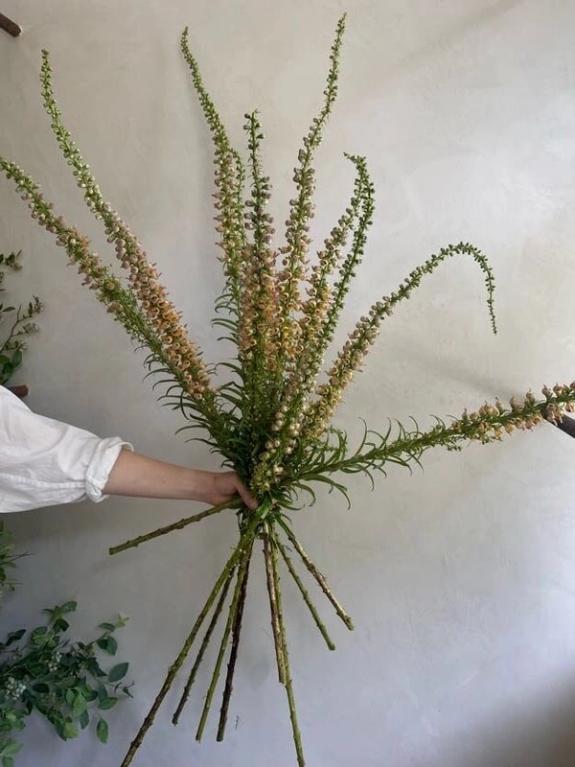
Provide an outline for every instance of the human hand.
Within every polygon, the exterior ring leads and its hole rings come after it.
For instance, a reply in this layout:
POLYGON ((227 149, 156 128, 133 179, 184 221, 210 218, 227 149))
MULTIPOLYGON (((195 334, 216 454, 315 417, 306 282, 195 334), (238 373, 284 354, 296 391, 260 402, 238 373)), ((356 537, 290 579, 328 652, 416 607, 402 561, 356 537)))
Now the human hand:
POLYGON ((241 480, 235 471, 218 472, 204 471, 198 471, 198 491, 196 497, 197 500, 201 500, 215 506, 233 500, 236 495, 239 495, 248 508, 253 509, 257 508, 257 500, 241 480))

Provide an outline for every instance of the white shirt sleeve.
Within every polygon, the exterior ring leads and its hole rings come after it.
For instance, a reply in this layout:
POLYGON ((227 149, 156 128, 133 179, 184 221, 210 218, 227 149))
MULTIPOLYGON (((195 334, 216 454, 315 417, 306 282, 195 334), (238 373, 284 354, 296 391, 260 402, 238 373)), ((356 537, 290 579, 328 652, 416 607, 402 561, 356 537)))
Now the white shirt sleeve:
POLYGON ((104 501, 103 489, 122 448, 133 450, 133 446, 117 437, 101 438, 90 432, 34 413, 17 397, 5 387, 0 386, 0 512, 13 512, 80 501, 87 499, 96 502, 104 501))

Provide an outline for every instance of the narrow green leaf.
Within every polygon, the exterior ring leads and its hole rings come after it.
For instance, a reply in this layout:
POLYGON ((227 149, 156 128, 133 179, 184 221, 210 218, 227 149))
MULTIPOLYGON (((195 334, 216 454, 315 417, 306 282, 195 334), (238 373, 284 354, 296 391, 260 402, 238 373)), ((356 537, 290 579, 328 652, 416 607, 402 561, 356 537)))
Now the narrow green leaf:
POLYGON ((108 724, 105 719, 99 719, 97 726, 97 736, 100 741, 105 744, 108 740, 109 731, 108 724))
POLYGON ((107 697, 101 700, 98 707, 102 710, 108 710, 115 706, 118 700, 117 698, 111 697, 107 697))
POLYGON ((106 652, 111 655, 115 655, 117 648, 117 642, 114 637, 110 636, 106 636, 98 639, 97 642, 98 647, 106 652))
POLYGON ((115 665, 110 671, 108 675, 108 680, 113 683, 121 680, 125 676, 127 672, 129 667, 129 663, 126 662, 115 665))

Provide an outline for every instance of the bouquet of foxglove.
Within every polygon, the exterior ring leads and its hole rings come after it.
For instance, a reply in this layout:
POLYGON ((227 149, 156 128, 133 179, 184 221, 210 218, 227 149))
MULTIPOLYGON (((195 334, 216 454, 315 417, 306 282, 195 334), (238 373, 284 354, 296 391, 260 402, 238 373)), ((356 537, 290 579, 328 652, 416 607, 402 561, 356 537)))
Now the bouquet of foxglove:
POLYGON ((240 641, 251 560, 257 548, 262 548, 279 683, 285 687, 298 765, 305 765, 292 681, 280 577, 285 574, 294 580, 313 620, 330 650, 335 647, 310 593, 299 575, 306 569, 346 627, 352 629, 352 621, 295 534, 293 522, 301 505, 314 502, 314 487, 321 483, 349 498, 342 475, 363 472, 371 481, 390 464, 411 467, 427 449, 438 446, 457 451, 470 441, 489 443, 516 429, 530 429, 545 419, 558 423, 563 411, 575 408, 575 384, 544 387, 542 399, 529 393, 505 406, 498 399, 458 418, 439 419, 428 429, 391 423, 382 433, 366 427, 360 443, 351 449, 345 431, 332 425, 333 414, 354 374, 359 371, 385 320, 441 263, 454 256, 472 257, 484 276, 491 327, 496 331, 493 303, 494 278, 486 257, 474 246, 464 242, 445 246, 412 271, 395 290, 377 300, 357 322, 327 370, 324 365, 352 280, 363 256, 374 207, 374 189, 364 156, 345 155, 356 171, 354 185, 342 214, 312 259, 309 227, 314 211, 314 156, 337 95, 340 55, 346 16, 338 20, 322 106, 304 137, 293 175, 294 189, 280 245, 268 207, 272 186, 262 167, 260 150, 263 134, 258 112, 246 113, 247 163, 234 146, 204 85, 185 30, 180 45, 214 143, 216 221, 225 288, 215 302, 215 324, 234 345, 235 355, 217 364, 229 371, 229 381, 215 385, 215 365, 206 363, 160 281, 158 271, 129 227, 106 201, 90 169, 64 125, 54 95, 48 53, 44 50, 41 79, 44 103, 56 139, 90 210, 102 224, 125 276, 123 280, 92 250, 89 239, 64 220, 43 196, 38 186, 17 164, 0 157, 0 169, 12 180, 35 220, 57 239, 83 277, 83 282, 138 345, 147 349, 146 365, 164 387, 160 400, 181 412, 184 430, 192 430, 220 456, 222 465, 234 468, 260 501, 255 511, 233 500, 112 547, 112 555, 226 510, 235 512, 239 537, 121 765, 129 766, 204 627, 204 631, 172 722, 178 722, 202 661, 222 617, 215 664, 197 731, 201 739, 227 657, 216 738, 224 738, 240 641))

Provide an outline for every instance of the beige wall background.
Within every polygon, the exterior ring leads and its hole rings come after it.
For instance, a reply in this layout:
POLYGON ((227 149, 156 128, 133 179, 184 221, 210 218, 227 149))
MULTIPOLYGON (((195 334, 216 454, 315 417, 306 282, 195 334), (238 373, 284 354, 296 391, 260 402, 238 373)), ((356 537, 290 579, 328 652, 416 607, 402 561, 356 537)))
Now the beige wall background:
MULTIPOLYGON (((25 27, 20 40, 0 35, 0 151, 29 170, 62 212, 112 257, 61 158, 41 106, 38 77, 41 47, 50 48, 60 106, 105 194, 142 240, 210 361, 223 355, 208 321, 222 283, 212 228, 211 144, 177 42, 185 23, 208 85, 236 143, 243 145, 242 113, 258 106, 267 137, 263 158, 275 184, 273 210, 283 222, 299 142, 319 104, 333 30, 341 10, 349 10, 339 101, 318 156, 318 214, 312 230, 319 242, 334 222, 351 189, 352 175, 343 151, 366 153, 377 187, 377 209, 369 246, 337 340, 341 342, 358 315, 438 247, 464 238, 485 250, 496 271, 499 336, 491 336, 480 275, 472 261, 451 262, 431 277, 386 325, 362 376, 354 381, 337 423, 358 435, 360 414, 382 429, 388 417, 443 415, 575 377, 575 212, 575 4, 569 0, 386 0, 287 2, 200 0, 140 1, 5 0, 2 9, 25 27)), ((315 507, 298 513, 296 528, 356 621, 351 635, 325 610, 338 647, 329 654, 291 585, 285 596, 302 730, 310 767, 568 767, 575 757, 575 442, 545 424, 534 434, 517 434, 500 445, 427 454, 424 473, 394 471, 371 492, 367 481, 350 478, 354 509, 323 493, 315 507)), ((87 634, 102 620, 121 610, 132 618, 121 634, 120 657, 131 660, 137 699, 116 709, 107 748, 88 735, 64 746, 39 722, 27 728, 20 766, 118 765, 235 538, 234 520, 222 516, 110 560, 107 546, 200 509, 199 505, 122 499, 32 512, 8 519, 22 549, 35 553, 19 566, 20 596, 3 607, 2 625, 33 624, 43 607, 76 596, 81 604, 74 631, 87 634)), ((16 298, 38 293, 47 307, 19 380, 31 384, 30 407, 106 436, 121 435, 141 451, 167 460, 215 469, 218 461, 203 448, 173 436, 179 418, 158 404, 130 342, 85 289, 61 250, 33 222, 7 182, 0 180, 0 250, 24 249, 24 278, 13 281, 16 298)), ((283 692, 276 682, 261 560, 256 560, 227 740, 217 745, 213 723, 201 746, 193 738, 209 667, 204 670, 183 725, 174 729, 168 719, 178 694, 171 695, 137 760, 138 767, 162 764, 210 767, 290 767, 295 763, 283 692)))

